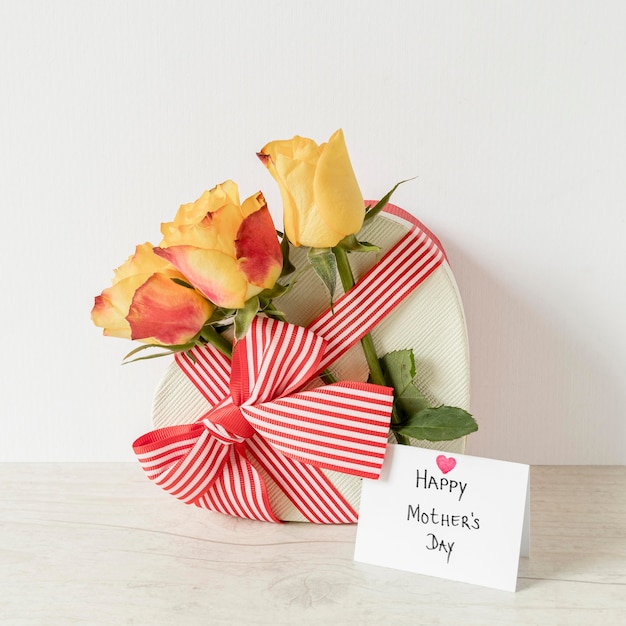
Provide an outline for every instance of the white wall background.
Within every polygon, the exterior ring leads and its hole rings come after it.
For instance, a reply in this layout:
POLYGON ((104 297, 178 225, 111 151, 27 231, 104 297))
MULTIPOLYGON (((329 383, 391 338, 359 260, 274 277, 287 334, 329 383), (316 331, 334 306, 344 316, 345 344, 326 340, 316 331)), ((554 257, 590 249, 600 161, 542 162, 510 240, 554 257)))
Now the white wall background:
POLYGON ((102 337, 88 319, 94 296, 110 283, 112 272, 140 242, 159 240, 159 223, 218 182, 234 177, 245 196, 262 187, 278 214, 280 207, 275 185, 254 155, 268 140, 301 134, 322 141, 342 126, 365 197, 380 197, 397 179, 420 176, 397 191, 394 201, 414 213, 439 236, 447 250, 465 303, 472 351, 473 409, 482 429, 470 439, 469 453, 531 463, 626 464, 626 219, 626 5, 621 2, 440 2, 352 0, 215 2, 160 0, 22 1, 0 3, 0 169, 2 300, 0 319, 4 367, 0 383, 0 461, 131 460, 130 442, 149 427, 151 398, 165 361, 119 366, 131 343, 102 337))

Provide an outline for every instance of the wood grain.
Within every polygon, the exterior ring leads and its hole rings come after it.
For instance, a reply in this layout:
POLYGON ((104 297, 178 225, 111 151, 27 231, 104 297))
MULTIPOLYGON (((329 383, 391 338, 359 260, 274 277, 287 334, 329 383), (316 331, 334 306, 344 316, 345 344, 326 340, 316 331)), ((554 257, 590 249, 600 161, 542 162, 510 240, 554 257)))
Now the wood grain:
POLYGON ((352 560, 356 526, 325 527, 295 523, 276 525, 237 519, 182 505, 149 483, 137 465, 129 464, 0 464, 0 623, 13 625, 84 624, 345 624, 475 624, 483 626, 509 624, 564 624, 571 625, 622 624, 626 613, 626 467, 533 467, 531 473, 531 558, 520 560, 518 591, 514 594, 361 564, 352 560))

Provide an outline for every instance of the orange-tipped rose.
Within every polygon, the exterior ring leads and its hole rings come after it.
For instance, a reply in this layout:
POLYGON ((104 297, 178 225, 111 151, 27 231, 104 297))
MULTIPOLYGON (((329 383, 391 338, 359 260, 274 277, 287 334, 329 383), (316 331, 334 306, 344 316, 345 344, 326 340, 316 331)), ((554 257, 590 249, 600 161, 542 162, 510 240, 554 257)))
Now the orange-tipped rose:
POLYGON ((112 285, 95 298, 95 302, 91 315, 94 325, 104 328, 104 335, 126 338, 165 345, 180 345, 192 340, 212 314, 214 307, 195 290, 176 283, 173 279, 186 280, 174 267, 154 253, 151 244, 145 243, 136 247, 135 254, 130 256, 124 264, 116 269, 112 285))
POLYGON ((282 254, 274 225, 263 196, 260 192, 247 199, 240 205, 237 185, 229 180, 204 193, 196 202, 181 206, 173 222, 162 224, 161 230, 164 237, 155 253, 167 260, 185 276, 187 281, 216 305, 225 308, 242 308, 247 300, 264 290, 273 287, 282 270, 282 254))
POLYGON ((297 136, 290 140, 281 140, 268 143, 258 155, 279 185, 284 207, 285 234, 293 244, 320 248, 333 247, 347 235, 356 234, 361 228, 365 214, 364 201, 351 165, 342 130, 340 129, 333 134, 327 143, 318 146, 313 140, 297 136))

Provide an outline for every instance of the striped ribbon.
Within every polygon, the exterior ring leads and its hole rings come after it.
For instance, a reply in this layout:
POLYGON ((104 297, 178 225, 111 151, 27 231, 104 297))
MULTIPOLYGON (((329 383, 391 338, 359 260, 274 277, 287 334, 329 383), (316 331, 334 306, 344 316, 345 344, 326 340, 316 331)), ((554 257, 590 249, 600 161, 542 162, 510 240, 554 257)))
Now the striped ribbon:
POLYGON ((207 413, 196 423, 157 429, 137 439, 132 447, 148 476, 165 491, 187 503, 239 517, 279 522, 271 508, 263 475, 268 475, 307 520, 318 523, 353 523, 358 515, 321 470, 329 469, 359 477, 378 478, 383 463, 393 397, 391 389, 366 383, 344 381, 302 391, 305 385, 365 335, 443 262, 444 254, 437 240, 412 217, 392 204, 385 211, 399 216, 412 224, 411 230, 348 292, 335 302, 334 312, 327 311, 305 328, 265 318, 255 318, 246 337, 235 345, 232 362, 210 345, 192 349, 190 355, 178 353, 175 361, 207 401, 207 413))

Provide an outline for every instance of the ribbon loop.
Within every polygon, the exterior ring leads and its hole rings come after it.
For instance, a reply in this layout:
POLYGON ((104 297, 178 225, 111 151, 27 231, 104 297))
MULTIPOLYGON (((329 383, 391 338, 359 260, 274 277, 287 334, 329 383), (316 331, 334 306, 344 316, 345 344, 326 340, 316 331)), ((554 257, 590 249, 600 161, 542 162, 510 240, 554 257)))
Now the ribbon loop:
POLYGON ((268 318, 255 318, 246 336, 238 342, 233 353, 230 392, 233 401, 237 406, 257 404, 286 395, 305 384, 317 371, 326 343, 322 337, 305 328, 268 318))

